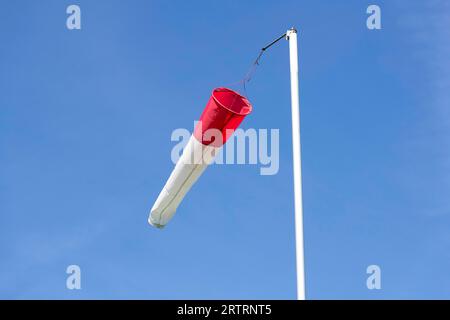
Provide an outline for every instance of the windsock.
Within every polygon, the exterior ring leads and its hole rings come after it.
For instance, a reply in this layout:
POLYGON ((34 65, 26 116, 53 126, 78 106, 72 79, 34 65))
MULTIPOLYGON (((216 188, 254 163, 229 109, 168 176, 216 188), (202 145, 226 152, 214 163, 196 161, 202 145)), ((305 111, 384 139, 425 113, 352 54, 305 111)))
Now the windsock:
POLYGON ((174 215, 179 205, 187 193, 202 174, 208 165, 213 161, 215 156, 247 115, 252 112, 252 106, 246 98, 234 91, 226 88, 215 88, 197 124, 191 137, 175 167, 153 206, 148 219, 149 224, 158 228, 164 227, 174 215))

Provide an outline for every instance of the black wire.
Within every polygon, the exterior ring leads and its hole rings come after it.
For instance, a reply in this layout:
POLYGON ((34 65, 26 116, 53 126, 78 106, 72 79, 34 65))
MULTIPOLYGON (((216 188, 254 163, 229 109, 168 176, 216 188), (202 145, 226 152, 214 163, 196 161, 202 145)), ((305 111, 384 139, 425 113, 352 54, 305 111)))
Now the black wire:
POLYGON ((261 49, 257 57, 249 70, 245 76, 242 81, 245 93, 247 96, 246 87, 246 83, 250 81, 257 68, 259 65, 260 60, 265 51, 280 40, 286 37, 287 33, 285 33, 261 49))
POLYGON ((276 39, 266 46, 261 49, 261 51, 264 51, 280 40, 286 37, 287 33, 286 33, 282 35, 276 39))

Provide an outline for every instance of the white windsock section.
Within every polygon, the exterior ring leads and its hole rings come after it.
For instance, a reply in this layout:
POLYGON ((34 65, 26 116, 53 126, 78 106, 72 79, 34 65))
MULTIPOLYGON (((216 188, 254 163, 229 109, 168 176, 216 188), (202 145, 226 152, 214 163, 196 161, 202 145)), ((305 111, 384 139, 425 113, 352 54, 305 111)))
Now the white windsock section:
POLYGON ((148 221, 152 225, 159 228, 164 227, 174 215, 179 205, 192 186, 202 174, 205 169, 214 159, 221 147, 215 147, 211 145, 206 146, 201 143, 192 135, 175 167, 153 206, 148 221))

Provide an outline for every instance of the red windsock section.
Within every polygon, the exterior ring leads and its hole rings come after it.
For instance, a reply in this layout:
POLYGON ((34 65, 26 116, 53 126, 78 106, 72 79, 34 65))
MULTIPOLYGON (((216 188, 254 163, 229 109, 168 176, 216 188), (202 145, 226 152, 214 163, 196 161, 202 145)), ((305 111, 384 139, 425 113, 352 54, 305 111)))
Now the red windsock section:
POLYGON ((252 110, 252 106, 246 98, 234 91, 226 88, 215 88, 200 118, 200 122, 196 126, 194 133, 195 138, 204 145, 211 145, 215 147, 219 147, 223 145, 238 127, 245 117, 246 115, 250 114, 252 110))

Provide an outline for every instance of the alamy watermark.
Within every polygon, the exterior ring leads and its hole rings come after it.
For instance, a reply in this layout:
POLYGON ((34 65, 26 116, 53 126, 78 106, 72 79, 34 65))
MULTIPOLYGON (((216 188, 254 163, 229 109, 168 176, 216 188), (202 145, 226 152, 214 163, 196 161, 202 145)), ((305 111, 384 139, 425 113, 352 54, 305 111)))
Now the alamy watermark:
MULTIPOLYGON (((227 130, 225 134, 229 138, 225 144, 220 148, 210 147, 210 151, 207 146, 198 151, 202 154, 194 156, 193 163, 232 164, 244 165, 246 164, 253 165, 260 165, 260 175, 274 175, 278 173, 279 169, 279 129, 254 129, 252 128, 244 130, 239 128, 235 130, 227 130), (205 153, 217 153, 213 155, 209 154, 206 158, 205 153)), ((183 128, 179 128, 172 131, 171 140, 177 142, 172 149, 171 154, 171 159, 174 164, 179 160, 191 136, 191 132, 187 129, 183 128)), ((222 131, 215 129, 208 129, 203 134, 203 138, 210 141, 222 141, 222 131)), ((194 126, 200 123, 195 122, 194 126)))
POLYGON ((81 28, 81 10, 79 6, 77 5, 69 5, 66 10, 66 13, 69 14, 66 21, 66 27, 70 30, 80 30, 81 28))
POLYGON ((367 8, 366 13, 371 15, 367 18, 366 23, 366 25, 369 30, 380 30, 381 28, 381 10, 379 6, 377 5, 369 5, 367 8))
POLYGON ((77 265, 69 265, 66 270, 66 273, 70 275, 66 278, 66 288, 70 290, 80 290, 81 288, 81 268, 77 265))
POLYGON ((366 273, 370 275, 369 276, 366 281, 366 285, 369 290, 373 290, 375 289, 380 290, 381 288, 381 268, 377 265, 369 265, 366 270, 366 273))

